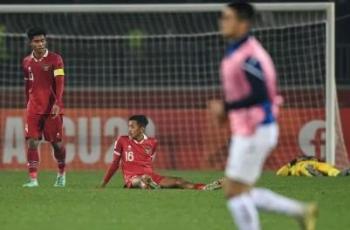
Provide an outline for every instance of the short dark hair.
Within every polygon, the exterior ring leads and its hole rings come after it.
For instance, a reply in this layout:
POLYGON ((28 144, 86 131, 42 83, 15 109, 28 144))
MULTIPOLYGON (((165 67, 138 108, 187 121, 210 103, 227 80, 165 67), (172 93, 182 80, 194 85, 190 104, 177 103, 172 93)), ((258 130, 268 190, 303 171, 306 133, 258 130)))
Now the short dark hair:
POLYGON ((236 11, 237 15, 239 19, 248 21, 250 22, 254 20, 255 14, 255 10, 253 6, 249 3, 247 1, 241 0, 237 0, 228 4, 227 7, 228 7, 236 11))
POLYGON ((28 39, 32 40, 34 36, 42 35, 46 36, 46 34, 47 34, 45 29, 41 27, 33 27, 29 29, 28 28, 27 35, 28 39))
POLYGON ((129 121, 135 121, 141 126, 145 128, 148 124, 148 120, 146 116, 144 115, 134 115, 130 117, 129 116, 129 121))

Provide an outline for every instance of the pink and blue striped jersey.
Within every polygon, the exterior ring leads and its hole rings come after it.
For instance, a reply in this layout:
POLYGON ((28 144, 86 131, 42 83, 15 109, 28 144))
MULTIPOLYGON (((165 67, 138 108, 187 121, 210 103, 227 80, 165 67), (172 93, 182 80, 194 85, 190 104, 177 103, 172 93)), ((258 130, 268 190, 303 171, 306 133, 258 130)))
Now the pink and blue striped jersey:
POLYGON ((271 57, 258 41, 252 36, 248 35, 242 39, 229 45, 227 49, 226 54, 221 63, 221 80, 224 94, 225 108, 228 114, 231 132, 236 135, 243 135, 248 136, 253 134, 258 126, 275 122, 277 115, 279 106, 282 102, 282 97, 277 94, 276 71, 271 57))

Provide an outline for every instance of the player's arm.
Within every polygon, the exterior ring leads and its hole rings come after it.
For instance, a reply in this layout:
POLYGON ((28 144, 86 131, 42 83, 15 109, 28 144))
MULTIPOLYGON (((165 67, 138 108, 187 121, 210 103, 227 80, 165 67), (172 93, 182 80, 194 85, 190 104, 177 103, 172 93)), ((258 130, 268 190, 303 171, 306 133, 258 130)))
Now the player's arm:
POLYGON ((55 103, 52 109, 52 114, 57 115, 60 113, 61 108, 63 104, 63 100, 64 82, 64 65, 61 56, 58 56, 56 61, 54 65, 53 72, 54 75, 56 88, 54 93, 55 95, 55 103))
POLYGON ((235 101, 225 102, 225 111, 235 110, 243 108, 248 108, 252 106, 260 104, 268 100, 269 98, 265 80, 263 71, 259 62, 252 58, 250 58, 245 61, 243 68, 246 78, 246 79, 249 84, 251 89, 249 95, 239 100, 235 101))
POLYGON ((152 153, 151 158, 152 156, 152 161, 154 161, 156 157, 156 152, 158 145, 158 141, 156 140, 155 139, 154 144, 152 149, 152 153))
POLYGON ((330 176, 338 176, 340 174, 340 170, 339 170, 331 165, 323 162, 317 162, 315 166, 317 169, 319 171, 325 175, 330 176))
POLYGON ((277 176, 288 176, 289 174, 289 164, 282 166, 276 173, 277 176))
POLYGON ((120 141, 119 137, 118 139, 115 143, 114 149, 113 160, 107 171, 105 175, 102 183, 101 186, 103 188, 107 185, 112 177, 118 169, 121 158, 122 150, 122 146, 120 142, 120 141))
POLYGON ((208 106, 210 113, 214 121, 219 125, 220 125, 224 124, 227 118, 225 110, 224 102, 221 100, 211 100, 210 102, 209 100, 208 106))
POLYGON ((31 82, 30 79, 31 81, 29 74, 27 70, 24 66, 24 60, 22 64, 22 69, 24 77, 25 85, 25 93, 26 105, 28 104, 29 98, 29 91, 31 86, 31 82))
POLYGON ((276 118, 279 112, 279 108, 283 103, 283 96, 278 94, 276 74, 276 70, 273 62, 269 54, 266 60, 271 69, 272 72, 269 74, 273 74, 274 76, 270 78, 269 82, 270 83, 265 85, 267 85, 267 89, 269 93, 269 98, 272 103, 272 110, 276 118))
POLYGON ((298 173, 298 176, 303 176, 312 177, 317 175, 317 169, 316 171, 312 164, 309 164, 305 162, 299 162, 301 163, 297 163, 296 165, 298 173))

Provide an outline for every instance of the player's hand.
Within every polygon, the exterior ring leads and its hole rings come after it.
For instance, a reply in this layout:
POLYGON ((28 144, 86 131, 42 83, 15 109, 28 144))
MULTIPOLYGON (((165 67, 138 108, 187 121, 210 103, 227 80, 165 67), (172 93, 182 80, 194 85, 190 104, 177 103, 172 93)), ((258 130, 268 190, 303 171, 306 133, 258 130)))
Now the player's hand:
POLYGON ((225 111, 224 104, 221 100, 212 100, 208 102, 208 108, 210 113, 212 117, 212 118, 216 124, 221 125, 226 122, 226 115, 225 111))
POLYGON ((56 104, 54 104, 52 108, 51 113, 52 114, 54 118, 58 116, 60 112, 60 107, 56 104))

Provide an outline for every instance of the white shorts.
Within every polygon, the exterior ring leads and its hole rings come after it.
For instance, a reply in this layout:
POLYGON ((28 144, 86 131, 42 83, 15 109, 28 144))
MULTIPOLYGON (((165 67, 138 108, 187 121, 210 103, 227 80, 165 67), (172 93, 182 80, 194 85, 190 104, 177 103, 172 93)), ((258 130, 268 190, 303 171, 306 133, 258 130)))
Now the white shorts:
POLYGON ((278 137, 278 126, 275 122, 270 124, 262 125, 257 128, 255 133, 251 136, 241 136, 235 135, 232 137, 229 149, 229 155, 226 167, 225 173, 228 178, 237 181, 241 182, 248 185, 252 185, 256 183, 261 174, 262 169, 265 161, 268 156, 273 148, 277 145, 278 137))

